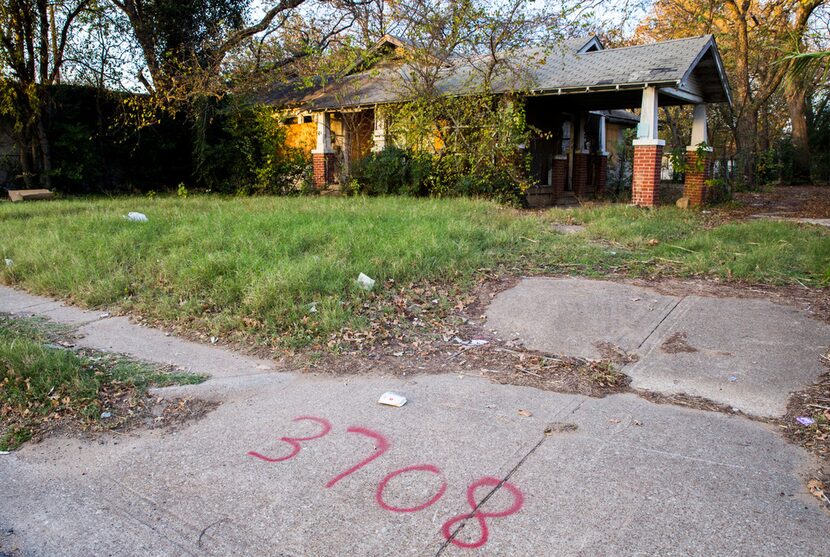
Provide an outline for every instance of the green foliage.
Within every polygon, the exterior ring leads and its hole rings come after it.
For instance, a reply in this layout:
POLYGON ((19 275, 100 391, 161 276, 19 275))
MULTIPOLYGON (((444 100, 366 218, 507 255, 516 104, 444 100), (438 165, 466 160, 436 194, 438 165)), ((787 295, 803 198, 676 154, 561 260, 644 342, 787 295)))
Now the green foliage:
POLYGON ((427 180, 432 175, 432 157, 428 154, 415 152, 394 147, 389 147, 379 152, 371 154, 355 164, 351 176, 353 180, 352 193, 357 193, 371 195, 383 195, 396 194, 414 196, 428 194, 427 180))
MULTIPOLYGON (((57 86, 52 88, 54 108, 48 131, 52 144, 52 184, 57 191, 70 194, 146 192, 151 198, 154 192, 167 191, 184 198, 195 189, 238 194, 289 193, 305 190, 310 182, 308 154, 285 147, 285 129, 269 108, 254 106, 229 97, 221 101, 205 98, 200 101, 201 116, 194 129, 190 120, 175 111, 158 111, 144 97, 119 94, 77 86, 57 86)), ((10 176, 20 175, 16 156, 5 169, 10 176)), ((18 178, 14 187, 23 187, 22 181, 18 178)))
POLYGON ((427 195, 437 197, 478 196, 518 204, 530 184, 527 178, 530 160, 519 147, 529 141, 530 133, 526 124, 523 103, 508 98, 491 95, 477 95, 463 98, 423 98, 387 108, 381 117, 388 117, 394 122, 390 131, 399 147, 388 147, 382 152, 371 155, 357 165, 352 174, 356 192, 371 194, 427 195))
POLYGON ((240 194, 286 194, 306 191, 310 186, 310 162, 306 153, 299 149, 291 148, 285 144, 285 128, 280 121, 278 114, 269 107, 250 104, 240 99, 226 98, 218 107, 212 99, 204 99, 203 115, 198 124, 195 156, 197 177, 200 185, 211 191, 240 194))

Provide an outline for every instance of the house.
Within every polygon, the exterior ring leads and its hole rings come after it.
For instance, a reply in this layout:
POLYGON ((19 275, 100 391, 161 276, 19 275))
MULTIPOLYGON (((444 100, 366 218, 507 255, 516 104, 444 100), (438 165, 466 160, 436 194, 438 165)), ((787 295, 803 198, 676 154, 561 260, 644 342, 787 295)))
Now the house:
MULTIPOLYGON (((508 70, 489 80, 489 91, 497 95, 518 92, 525 108, 527 123, 538 132, 529 146, 534 187, 527 193, 531 205, 546 205, 601 195, 605 188, 610 165, 618 165, 609 136, 617 137, 625 127, 636 126, 636 138, 633 142, 632 201, 639 206, 654 206, 658 200, 661 162, 665 143, 658 135, 659 106, 694 105, 693 139, 687 151, 685 194, 695 206, 706 201, 711 159, 707 129, 707 104, 731 102, 730 92, 715 40, 711 35, 620 48, 605 48, 597 37, 570 39, 550 48, 527 48, 505 54, 508 70), (639 116, 635 116, 630 109, 639 109, 639 116)), ((315 187, 324 188, 337 182, 341 167, 393 142, 384 108, 406 101, 412 74, 405 52, 409 45, 393 36, 386 36, 370 51, 372 61, 360 61, 342 77, 308 91, 274 90, 263 101, 290 111, 286 119, 289 141, 310 151, 313 163, 315 187)), ((460 58, 441 67, 435 84, 440 94, 459 97, 480 91, 481 79, 476 66, 479 59, 460 58)))

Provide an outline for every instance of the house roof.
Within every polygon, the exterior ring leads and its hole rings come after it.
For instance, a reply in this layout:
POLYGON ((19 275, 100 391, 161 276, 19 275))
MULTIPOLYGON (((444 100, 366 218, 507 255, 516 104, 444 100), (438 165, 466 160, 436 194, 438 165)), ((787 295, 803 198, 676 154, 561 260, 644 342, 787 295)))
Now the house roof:
MULTIPOLYGON (((655 86, 660 88, 662 94, 677 104, 704 102, 713 103, 732 102, 722 63, 713 36, 706 36, 673 40, 645 45, 607 49, 594 37, 570 39, 549 48, 526 48, 504 55, 502 68, 493 75, 490 87, 495 94, 519 91, 532 96, 557 94, 610 92, 655 86)), ((295 95, 293 99, 284 97, 271 99, 271 104, 298 104, 310 110, 324 110, 401 102, 415 95, 416 67, 407 62, 381 60, 369 69, 343 77, 308 93, 295 95)), ((450 96, 473 94, 481 90, 484 70, 491 58, 481 56, 472 58, 459 58, 438 71, 436 87, 440 93, 450 96)))

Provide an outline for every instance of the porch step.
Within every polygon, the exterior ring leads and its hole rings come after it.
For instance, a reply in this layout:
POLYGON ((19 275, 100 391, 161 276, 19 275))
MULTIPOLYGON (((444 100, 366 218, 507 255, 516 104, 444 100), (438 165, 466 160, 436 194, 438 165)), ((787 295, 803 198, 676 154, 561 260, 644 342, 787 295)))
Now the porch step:
POLYGON ((557 201, 556 206, 561 207, 579 206, 579 201, 573 192, 562 192, 558 197, 557 201))

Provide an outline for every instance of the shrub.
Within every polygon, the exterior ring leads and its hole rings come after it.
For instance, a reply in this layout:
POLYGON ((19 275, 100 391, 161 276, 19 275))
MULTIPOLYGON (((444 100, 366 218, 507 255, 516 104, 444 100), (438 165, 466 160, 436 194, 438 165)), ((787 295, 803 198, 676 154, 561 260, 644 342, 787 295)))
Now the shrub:
POLYGON ((371 154, 355 164, 352 170, 351 193, 357 193, 369 195, 388 195, 393 194, 413 196, 424 195, 428 194, 427 182, 433 171, 432 164, 432 157, 426 154, 413 152, 395 147, 389 147, 379 152, 371 154))
POLYGON ((462 157, 450 154, 436 155, 393 147, 389 147, 378 153, 373 153, 359 162, 353 167, 347 192, 355 194, 448 197, 483 197, 507 203, 520 203, 529 184, 525 180, 516 178, 520 175, 509 163, 494 163, 470 169, 462 157))

